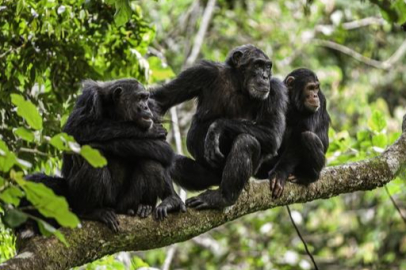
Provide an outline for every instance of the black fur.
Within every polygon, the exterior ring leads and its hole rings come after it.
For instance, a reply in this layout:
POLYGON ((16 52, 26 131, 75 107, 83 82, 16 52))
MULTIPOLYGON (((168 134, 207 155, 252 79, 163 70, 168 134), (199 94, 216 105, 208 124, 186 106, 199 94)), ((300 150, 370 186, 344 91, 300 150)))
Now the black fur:
POLYGON ((187 136, 187 148, 195 160, 177 155, 172 175, 175 181, 181 186, 190 190, 203 190, 215 185, 219 185, 221 189, 214 191, 207 191, 199 196, 189 199, 186 204, 197 209, 220 208, 234 204, 245 185, 256 170, 260 163, 265 157, 275 155, 281 143, 285 125, 285 113, 287 105, 286 89, 281 81, 271 77, 271 70, 272 64, 268 57, 259 49, 251 45, 245 45, 232 50, 224 63, 204 61, 185 70, 174 80, 152 91, 151 95, 156 102, 160 109, 160 113, 164 113, 172 106, 194 98, 197 98, 197 109, 187 136))
POLYGON ((326 99, 320 88, 318 96, 320 102, 319 109, 315 112, 310 111, 305 109, 303 92, 308 83, 318 83, 319 81, 315 73, 308 69, 302 68, 293 71, 286 77, 285 82, 288 88, 290 104, 288 109, 286 130, 281 147, 278 152, 278 156, 263 165, 257 174, 257 178, 269 178, 271 182, 271 186, 273 197, 277 198, 281 196, 284 188, 285 182, 291 174, 296 183, 306 185, 319 179, 320 172, 325 164, 325 157, 329 144, 328 131, 330 118, 326 109, 326 99), (288 83, 290 76, 292 81, 288 83))
POLYGON ((85 82, 82 95, 78 97, 77 103, 66 124, 63 131, 74 136, 78 143, 82 144, 86 143, 101 151, 108 161, 108 166, 101 168, 94 168, 79 155, 75 154, 64 154, 63 159, 62 174, 67 183, 68 190, 67 197, 71 207, 81 218, 95 220, 105 223, 114 231, 118 231, 118 222, 115 216, 116 212, 144 217, 148 216, 154 209, 156 218, 161 219, 165 218, 168 212, 178 210, 185 211, 185 207, 173 188, 172 181, 169 175, 169 169, 172 163, 174 154, 169 144, 164 140, 166 132, 160 124, 159 118, 156 112, 149 108, 154 108, 148 94, 141 84, 131 78, 108 82, 99 82, 89 81, 85 82), (162 199, 162 203, 156 208, 155 207, 158 198, 162 199))

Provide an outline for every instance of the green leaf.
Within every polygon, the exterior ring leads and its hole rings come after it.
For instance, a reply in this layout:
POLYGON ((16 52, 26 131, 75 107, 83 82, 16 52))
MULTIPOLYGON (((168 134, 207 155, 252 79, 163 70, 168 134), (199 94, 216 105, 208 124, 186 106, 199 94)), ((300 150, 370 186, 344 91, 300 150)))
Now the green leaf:
POLYGON ((11 94, 12 103, 17 106, 17 114, 21 117, 25 119, 30 127, 35 128, 33 129, 39 130, 43 128, 41 115, 40 115, 38 110, 37 109, 34 104, 29 101, 24 100, 24 98, 20 95, 15 94, 11 94))
POLYGON ((0 190, 5 184, 5 179, 4 178, 0 176, 0 190))
POLYGON ((24 140, 29 142, 33 142, 35 137, 34 134, 30 131, 22 127, 18 128, 13 132, 17 135, 17 136, 24 140))
POLYGON ((13 104, 17 106, 22 105, 25 101, 25 100, 21 95, 15 94, 11 94, 11 100, 13 104))
POLYGON ((73 137, 65 133, 59 133, 51 138, 50 143, 52 145, 59 150, 64 151, 71 151, 71 150, 77 153, 80 151, 80 147, 75 141, 73 137))
POLYGON ((87 145, 84 145, 81 149, 80 153, 92 166, 96 168, 103 167, 106 165, 107 165, 107 160, 101 155, 99 151, 87 145))
POLYGON ((131 9, 130 5, 129 0, 116 0, 115 5, 116 6, 115 21, 116 25, 119 26, 124 25, 131 17, 132 10, 131 9))
POLYGON ((12 152, 10 152, 5 142, 0 139, 0 171, 7 172, 12 168, 17 161, 16 155, 12 152))
POLYGON ((371 118, 369 119, 368 124, 371 129, 372 130, 376 132, 381 132, 386 126, 387 125, 385 117, 382 112, 375 110, 373 113, 371 118))
POLYGON ((15 209, 10 209, 12 210, 6 211, 3 221, 7 226, 13 228, 17 227, 26 221, 28 217, 27 216, 26 214, 20 211, 15 209))
POLYGON ((57 196, 52 190, 41 183, 36 183, 20 179, 19 178, 18 182, 20 186, 24 189, 27 198, 38 211, 44 216, 56 219, 59 224, 65 227, 75 228, 79 224, 79 220, 76 215, 69 210, 69 206, 65 198, 61 196, 57 196))
POLYGON ((381 148, 385 148, 387 146, 388 140, 386 135, 384 134, 379 134, 375 136, 372 139, 372 141, 373 145, 381 148))
POLYGON ((64 235, 59 231, 48 223, 40 219, 34 219, 36 220, 40 231, 42 235, 49 237, 49 236, 54 235, 63 243, 68 247, 69 247, 69 245, 64 235))
POLYGON ((2 192, 0 194, 0 199, 6 203, 11 204, 15 206, 18 206, 20 202, 20 200, 24 195, 23 193, 18 187, 14 186, 10 186, 10 187, 6 189, 2 192))

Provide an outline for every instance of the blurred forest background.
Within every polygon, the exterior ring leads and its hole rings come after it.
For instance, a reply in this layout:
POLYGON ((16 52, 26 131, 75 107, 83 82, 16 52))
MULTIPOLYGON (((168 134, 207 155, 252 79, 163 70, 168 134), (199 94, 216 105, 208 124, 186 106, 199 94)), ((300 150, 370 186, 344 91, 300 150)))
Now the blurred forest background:
MULTIPOLYGON (((16 227, 30 217, 16 205, 24 195, 43 213, 56 217, 63 226, 76 227, 79 221, 68 210, 65 202, 38 186, 27 184, 22 175, 39 171, 58 175, 61 164, 61 151, 73 151, 82 155, 96 166, 103 164, 103 159, 90 149, 80 148, 73 139, 60 132, 79 92, 81 81, 85 79, 105 80, 133 77, 148 85, 162 83, 200 59, 223 61, 231 48, 250 42, 266 52, 274 63, 273 74, 281 79, 294 68, 307 67, 317 72, 327 99, 332 122, 330 132, 330 148, 327 155, 329 166, 369 158, 380 153, 399 137, 401 119, 406 112, 406 34, 399 26, 406 21, 406 2, 402 0, 375 0, 365 1, 331 0, 312 1, 184 0, 96 1, 86 0, 0 0, 0 211, 3 217, 0 226, 0 263, 13 256, 15 240, 9 227, 16 227)), ((321 269, 406 269, 406 176, 400 176, 384 188, 291 206, 293 217, 321 269)), ((281 208, 252 214, 183 243, 162 249, 113 255, 87 265, 82 269, 136 269, 147 266, 163 269, 308 269, 313 267, 285 209, 281 208)), ((177 151, 187 151, 178 135, 184 140, 194 109, 194 102, 180 105, 168 115, 169 139, 177 151)), ((64 237, 47 224, 39 222, 44 235, 55 234, 64 242, 64 237)))

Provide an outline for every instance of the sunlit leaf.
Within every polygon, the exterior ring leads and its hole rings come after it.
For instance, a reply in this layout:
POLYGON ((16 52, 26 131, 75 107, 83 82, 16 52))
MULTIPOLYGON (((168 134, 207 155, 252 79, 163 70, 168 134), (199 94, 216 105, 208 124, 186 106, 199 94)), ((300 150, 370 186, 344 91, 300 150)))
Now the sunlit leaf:
POLYGON ((130 5, 129 0, 116 0, 115 3, 116 9, 115 18, 115 22, 117 26, 120 26, 125 24, 131 17, 132 10, 130 5))
POLYGON ((384 114, 379 111, 375 110, 373 113, 371 118, 369 119, 368 124, 371 129, 372 130, 376 132, 381 132, 385 127, 386 129, 386 120, 384 114))
POLYGON ((24 118, 31 127, 37 130, 43 129, 42 128, 42 120, 41 115, 40 115, 36 106, 29 101, 24 100, 22 96, 15 94, 11 94, 12 102, 13 104, 17 106, 17 113, 20 117, 24 118))
POLYGON ((44 221, 39 219, 34 219, 36 220, 40 231, 42 235, 46 236, 50 236, 53 235, 56 237, 63 243, 68 247, 69 247, 69 245, 64 235, 59 231, 48 223, 44 221))
POLYGON ((35 137, 34 134, 30 131, 22 127, 19 127, 13 132, 22 139, 29 142, 33 142, 35 137))
POLYGON ((11 205, 18 206, 20 202, 20 200, 24 195, 24 193, 17 187, 15 186, 11 186, 9 187, 0 193, 0 199, 6 203, 13 204, 11 205))
MULTIPOLYGON (((49 188, 42 183, 37 183, 25 180, 23 176, 22 172, 16 172, 12 171, 10 175, 18 184, 25 192, 27 198, 32 204, 40 213, 46 217, 50 217, 56 219, 58 223, 65 227, 69 227, 74 228, 79 224, 79 221, 75 214, 74 214, 69 210, 69 206, 65 198, 57 195, 49 188)), ((59 181, 58 179, 53 181, 59 181)), ((61 179, 60 181, 65 181, 61 179)))
POLYGON ((81 150, 80 153, 92 166, 97 168, 106 166, 107 164, 107 160, 102 156, 98 150, 94 149, 87 145, 84 145, 81 150))

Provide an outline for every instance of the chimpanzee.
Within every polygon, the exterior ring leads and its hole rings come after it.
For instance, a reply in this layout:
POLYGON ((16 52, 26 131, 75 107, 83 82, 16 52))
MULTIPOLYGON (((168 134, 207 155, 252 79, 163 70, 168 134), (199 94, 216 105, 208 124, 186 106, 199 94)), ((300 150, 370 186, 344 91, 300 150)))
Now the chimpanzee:
POLYGON ((155 112, 149 108, 149 94, 140 83, 133 79, 122 79, 109 82, 103 82, 85 81, 82 95, 78 99, 74 109, 69 118, 64 128, 65 132, 75 137, 80 144, 86 143, 101 151, 108 161, 108 165, 103 168, 94 168, 80 156, 75 154, 64 154, 63 158, 62 173, 68 184, 68 200, 74 212, 84 219, 90 219, 104 222, 114 231, 118 231, 118 222, 115 215, 116 212, 144 217, 148 216, 155 207, 158 197, 162 199, 162 203, 155 209, 155 218, 160 219, 166 218, 168 212, 178 210, 186 211, 185 206, 174 190, 169 173, 174 154, 170 146, 165 140, 165 131, 161 125, 155 112))
POLYGON ((325 164, 325 154, 329 146, 328 131, 330 119, 329 115, 326 109, 326 99, 321 90, 319 80, 314 72, 305 68, 300 68, 293 71, 285 78, 284 82, 288 88, 289 102, 286 129, 281 147, 276 157, 262 165, 257 174, 258 178, 266 178, 266 174, 270 181, 273 198, 278 198, 282 195, 285 183, 288 178, 299 184, 307 185, 319 179, 320 172, 325 164))
POLYGON ((252 45, 243 45, 232 50, 224 63, 204 61, 189 68, 180 73, 174 80, 153 90, 150 95, 156 102, 162 115, 172 106, 194 98, 197 98, 197 109, 187 136, 187 148, 195 160, 178 155, 172 173, 175 182, 189 190, 204 190, 213 185, 220 185, 218 190, 208 190, 198 196, 187 200, 187 206, 199 209, 222 208, 234 204, 249 179, 255 172, 262 159, 266 157, 275 155, 281 143, 285 127, 285 113, 287 105, 286 88, 282 82, 272 77, 271 73, 272 63, 264 52, 252 45))

